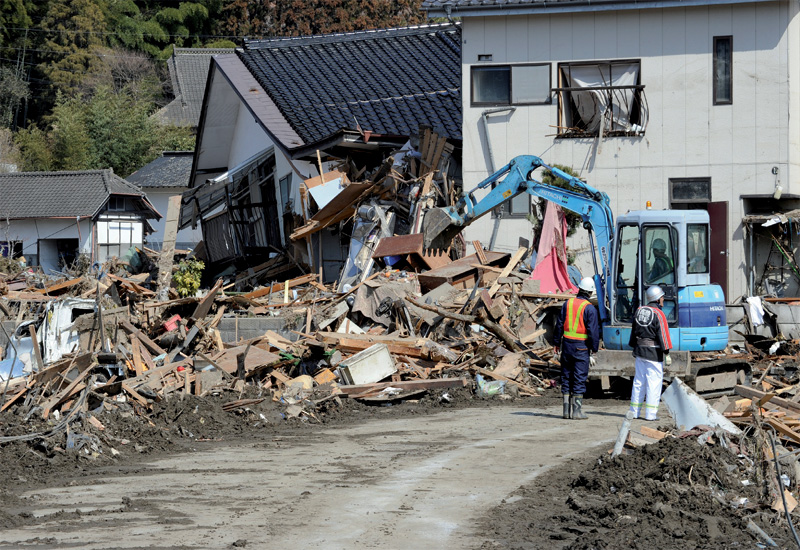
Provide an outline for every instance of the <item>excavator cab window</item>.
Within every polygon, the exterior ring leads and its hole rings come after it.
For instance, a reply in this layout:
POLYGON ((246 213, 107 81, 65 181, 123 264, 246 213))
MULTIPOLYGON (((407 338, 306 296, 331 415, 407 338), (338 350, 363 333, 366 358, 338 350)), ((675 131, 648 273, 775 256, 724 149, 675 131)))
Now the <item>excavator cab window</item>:
POLYGON ((620 227, 619 238, 619 244, 616 252, 617 256, 617 263, 615 271, 615 295, 614 316, 616 321, 631 322, 638 303, 637 289, 638 277, 637 269, 639 244, 639 228, 635 225, 628 225, 620 227))
POLYGON ((708 248, 709 229, 707 224, 687 224, 687 274, 709 273, 708 248))
POLYGON ((665 293, 665 300, 662 308, 668 320, 673 321, 677 319, 676 252, 676 246, 677 240, 674 229, 667 225, 648 225, 643 226, 645 263, 643 267, 644 275, 644 286, 641 292, 645 292, 648 287, 655 285, 661 286, 665 293))

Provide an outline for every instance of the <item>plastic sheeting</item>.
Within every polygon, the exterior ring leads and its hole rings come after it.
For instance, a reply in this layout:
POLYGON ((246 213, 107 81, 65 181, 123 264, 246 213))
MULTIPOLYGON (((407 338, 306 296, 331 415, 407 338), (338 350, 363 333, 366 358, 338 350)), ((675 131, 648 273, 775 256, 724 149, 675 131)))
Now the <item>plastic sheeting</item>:
POLYGON ((548 201, 546 209, 538 251, 536 265, 529 279, 539 281, 539 292, 544 293, 577 292, 577 287, 573 285, 568 272, 566 248, 567 223, 562 208, 554 203, 548 201))
MULTIPOLYGON (((598 132, 607 109, 611 109, 612 126, 603 128, 605 132, 616 130, 630 130, 630 111, 636 91, 632 88, 627 90, 623 89, 614 90, 612 94, 608 89, 571 92, 571 96, 577 108, 584 129, 589 132, 598 132)), ((572 87, 629 86, 635 86, 638 80, 639 64, 622 65, 607 65, 573 66, 566 73, 572 87)), ((572 121, 570 126, 579 126, 578 121, 572 121)))

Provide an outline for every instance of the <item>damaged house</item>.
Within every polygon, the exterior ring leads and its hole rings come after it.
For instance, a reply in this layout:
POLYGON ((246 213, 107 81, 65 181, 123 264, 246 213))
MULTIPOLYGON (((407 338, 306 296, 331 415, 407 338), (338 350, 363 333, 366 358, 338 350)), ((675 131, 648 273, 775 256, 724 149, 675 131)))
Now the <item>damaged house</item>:
MULTIPOLYGON (((164 151, 160 156, 127 177, 127 181, 139 187, 146 195, 149 202, 154 206, 156 210, 167 215, 170 197, 179 196, 188 189, 188 183, 191 171, 193 156, 193 151, 164 151)), ((203 239, 200 229, 185 228, 177 233, 175 247, 179 249, 192 249, 203 239)), ((165 232, 166 219, 162 217, 159 221, 152 221, 153 233, 147 237, 147 247, 156 250, 162 250, 165 232)))
MULTIPOLYGON (((354 211, 334 200, 341 192, 356 193, 353 185, 370 178, 383 167, 385 177, 393 168, 388 158, 405 146, 403 155, 425 157, 412 146, 425 126, 450 146, 432 157, 452 159, 442 171, 460 174, 456 160, 460 156, 461 120, 460 72, 461 36, 459 25, 445 24, 307 37, 251 41, 231 55, 217 55, 212 58, 198 131, 197 142, 188 191, 183 194, 180 227, 201 227, 206 258, 220 272, 226 268, 246 269, 258 266, 287 249, 292 263, 307 266, 330 282, 337 279, 347 259, 354 211), (312 226, 307 225, 316 212, 326 206, 339 214, 312 226), (289 235, 303 227, 303 231, 292 240, 289 235)), ((385 212, 370 211, 375 219, 385 212)))
MULTIPOLYGON (((514 157, 527 154, 541 156, 547 163, 569 166, 594 187, 608 194, 615 214, 644 209, 649 201, 654 209, 708 209, 711 220, 711 280, 723 286, 729 304, 757 292, 767 259, 781 267, 767 276, 783 296, 796 296, 798 276, 770 237, 778 229, 784 237, 781 244, 789 259, 797 245, 796 224, 783 222, 767 231, 760 224, 797 206, 800 195, 800 100, 800 20, 797 3, 782 1, 642 1, 576 2, 429 0, 423 3, 430 16, 459 17, 463 26, 463 180, 467 191, 514 157), (750 248, 749 228, 758 232, 750 248)), ((523 194, 507 204, 501 216, 481 218, 466 230, 468 243, 475 238, 491 250, 512 251, 518 246, 518 237, 532 238, 533 227, 526 218, 532 210, 531 198, 523 194)), ((568 244, 583 272, 592 272, 588 240, 580 230, 568 244)))
POLYGON ((3 256, 24 257, 28 266, 40 266, 45 273, 71 266, 80 254, 86 255, 91 262, 103 262, 113 257, 123 258, 131 247, 143 245, 146 235, 153 231, 148 220, 158 220, 162 216, 149 202, 140 189, 108 170, 96 170, 52 172, 27 172, 0 174, 0 252, 3 256))

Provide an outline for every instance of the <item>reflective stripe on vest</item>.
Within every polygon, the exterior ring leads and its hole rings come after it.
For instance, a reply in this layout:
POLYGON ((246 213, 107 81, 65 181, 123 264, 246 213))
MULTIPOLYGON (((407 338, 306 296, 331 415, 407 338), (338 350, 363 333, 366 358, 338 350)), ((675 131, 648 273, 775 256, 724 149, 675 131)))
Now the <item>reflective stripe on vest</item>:
POLYGON ((584 340, 588 338, 583 318, 583 313, 589 302, 585 300, 580 300, 576 298, 570 298, 567 304, 567 314, 564 327, 564 337, 572 339, 584 340), (578 305, 577 309, 573 306, 578 305))

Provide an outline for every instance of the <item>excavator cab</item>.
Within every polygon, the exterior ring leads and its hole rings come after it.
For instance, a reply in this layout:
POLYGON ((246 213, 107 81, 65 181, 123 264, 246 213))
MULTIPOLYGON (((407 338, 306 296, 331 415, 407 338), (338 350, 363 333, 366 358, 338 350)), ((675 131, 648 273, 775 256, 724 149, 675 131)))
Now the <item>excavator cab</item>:
POLYGON ((646 288, 659 285, 666 292, 663 310, 669 322, 672 341, 675 348, 687 351, 714 351, 726 349, 728 339, 728 331, 725 314, 725 302, 721 287, 710 282, 709 262, 709 214, 703 210, 646 210, 630 212, 618 217, 613 247, 614 257, 608 291, 611 321, 603 327, 604 342, 607 349, 628 349, 631 325, 636 308, 643 304, 646 288))

